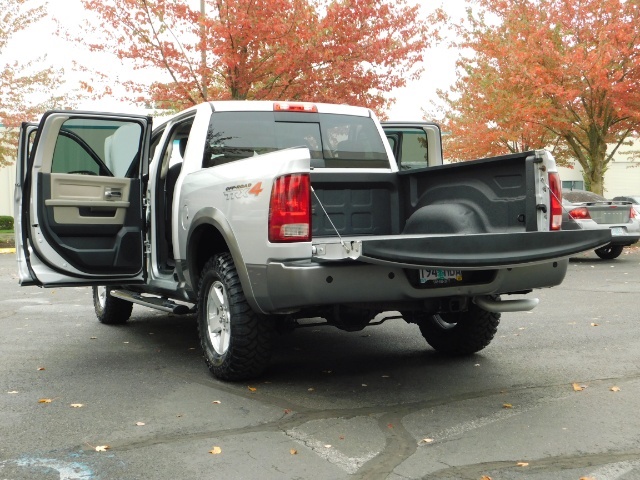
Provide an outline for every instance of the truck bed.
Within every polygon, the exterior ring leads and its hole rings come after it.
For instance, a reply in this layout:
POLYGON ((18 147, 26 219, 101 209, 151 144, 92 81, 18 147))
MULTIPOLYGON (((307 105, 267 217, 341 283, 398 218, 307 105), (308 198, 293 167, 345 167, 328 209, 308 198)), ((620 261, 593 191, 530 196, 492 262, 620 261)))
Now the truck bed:
POLYGON ((464 234, 537 231, 533 170, 534 157, 529 152, 519 154, 398 172, 327 172, 311 171, 311 182, 317 198, 313 197, 313 237, 335 236, 418 234, 464 234))

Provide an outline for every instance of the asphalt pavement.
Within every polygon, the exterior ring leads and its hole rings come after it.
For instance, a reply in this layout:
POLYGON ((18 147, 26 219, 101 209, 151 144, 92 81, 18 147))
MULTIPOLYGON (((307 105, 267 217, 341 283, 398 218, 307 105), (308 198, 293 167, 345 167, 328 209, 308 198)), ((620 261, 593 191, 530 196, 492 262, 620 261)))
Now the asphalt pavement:
POLYGON ((640 250, 634 247, 615 260, 602 261, 591 252, 572 258, 566 280, 560 287, 534 291, 541 304, 531 312, 504 314, 493 344, 475 356, 451 359, 436 353, 423 340, 417 327, 396 319, 350 334, 331 327, 313 327, 278 336, 272 363, 264 376, 253 382, 223 383, 210 376, 199 349, 194 316, 173 316, 136 306, 131 321, 123 326, 104 326, 95 319, 89 288, 44 289, 18 286, 14 255, 0 254, 0 479, 315 479, 482 479, 625 480, 640 479, 640 315, 640 250))

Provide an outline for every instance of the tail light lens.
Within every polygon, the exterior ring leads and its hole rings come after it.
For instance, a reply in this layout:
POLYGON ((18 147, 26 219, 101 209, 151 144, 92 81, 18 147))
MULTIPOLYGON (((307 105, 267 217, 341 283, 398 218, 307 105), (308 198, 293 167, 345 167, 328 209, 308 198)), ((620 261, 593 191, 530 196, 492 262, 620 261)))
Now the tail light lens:
POLYGON ((634 208, 632 206, 630 209, 630 219, 633 219, 637 217, 637 214, 634 208))
POLYGON ((590 219, 591 217, 587 208, 585 207, 579 207, 569 211, 569 216, 574 219, 590 219))
POLYGON ((310 184, 309 174, 291 174, 276 178, 271 191, 269 218, 269 241, 274 243, 291 242, 303 242, 311 240, 311 217, 310 184))
POLYGON ((550 199, 551 212, 550 219, 550 230, 560 230, 562 222, 562 192, 561 181, 558 173, 549 173, 550 199))

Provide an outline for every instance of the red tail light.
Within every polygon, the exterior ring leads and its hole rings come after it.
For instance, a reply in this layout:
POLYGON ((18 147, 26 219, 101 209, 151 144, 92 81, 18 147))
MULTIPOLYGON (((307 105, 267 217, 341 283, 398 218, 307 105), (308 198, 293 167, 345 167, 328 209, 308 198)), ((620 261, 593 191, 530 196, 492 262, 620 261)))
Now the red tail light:
POLYGON ((579 207, 569 211, 569 216, 574 219, 590 219, 591 217, 587 208, 585 207, 579 207))
POLYGON ((632 206, 630 209, 630 219, 636 218, 637 216, 637 214, 634 208, 632 206))
POLYGON ((550 213, 550 230, 560 230, 562 222, 562 192, 561 181, 558 173, 549 173, 550 199, 551 212, 550 213))
POLYGON ((311 240, 311 217, 310 184, 309 174, 291 174, 276 178, 271 191, 269 218, 269 241, 274 243, 291 242, 303 242, 311 240))

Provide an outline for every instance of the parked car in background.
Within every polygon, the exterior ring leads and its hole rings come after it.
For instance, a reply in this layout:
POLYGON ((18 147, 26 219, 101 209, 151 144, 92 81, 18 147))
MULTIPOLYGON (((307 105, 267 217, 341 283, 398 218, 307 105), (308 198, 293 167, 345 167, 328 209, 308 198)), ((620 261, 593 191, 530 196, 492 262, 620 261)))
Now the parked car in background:
POLYGON ((633 204, 629 201, 608 200, 601 196, 592 192, 579 190, 569 191, 563 190, 563 215, 562 230, 589 229, 610 229, 612 234, 612 242, 594 251, 601 259, 615 259, 621 254, 625 246, 629 246, 640 240, 640 216, 634 208, 633 204))
POLYGON ((613 198, 614 201, 624 201, 631 202, 632 205, 636 213, 636 218, 640 218, 640 193, 639 195, 635 195, 619 196, 613 198))

